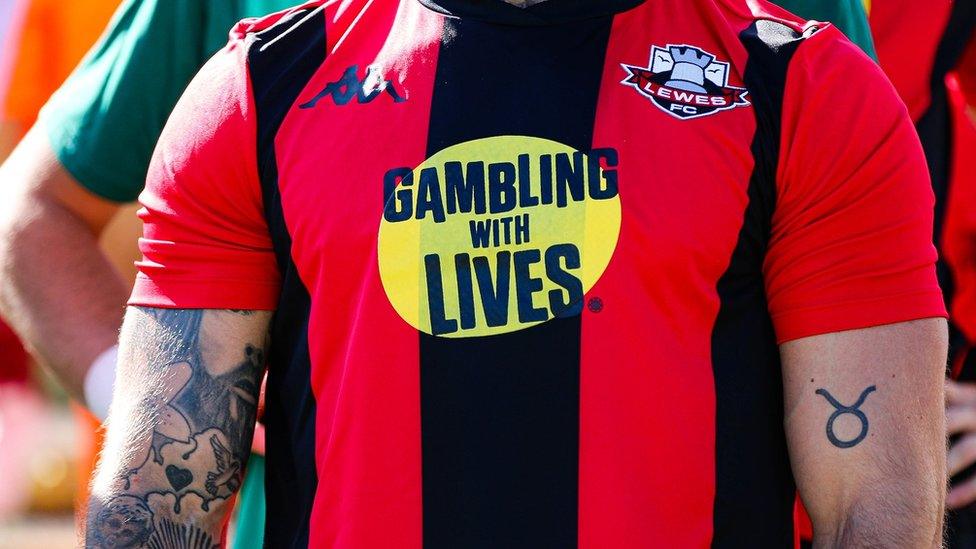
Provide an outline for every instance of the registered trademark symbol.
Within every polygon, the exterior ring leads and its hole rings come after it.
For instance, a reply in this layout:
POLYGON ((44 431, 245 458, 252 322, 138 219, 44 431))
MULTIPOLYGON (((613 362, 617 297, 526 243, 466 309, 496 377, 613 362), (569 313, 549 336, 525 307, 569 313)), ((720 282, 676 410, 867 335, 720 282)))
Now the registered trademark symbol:
POLYGON ((599 313, 604 309, 604 304, 602 300, 598 297, 593 297, 589 299, 587 306, 589 310, 594 313, 599 313))

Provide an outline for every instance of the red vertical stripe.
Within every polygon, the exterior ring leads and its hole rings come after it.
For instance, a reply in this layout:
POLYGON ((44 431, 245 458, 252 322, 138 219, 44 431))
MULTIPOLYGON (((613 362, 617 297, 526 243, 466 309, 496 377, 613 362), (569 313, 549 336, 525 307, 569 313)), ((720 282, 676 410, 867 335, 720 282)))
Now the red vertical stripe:
POLYGON ((365 104, 354 100, 339 106, 328 96, 309 109, 293 108, 276 139, 284 216, 293 239, 293 258, 314 299, 309 329, 313 389, 318 403, 316 451, 319 483, 310 525, 310 546, 370 548, 408 548, 421 546, 422 532, 418 343, 417 332, 398 317, 385 296, 377 268, 376 235, 383 209, 383 174, 392 167, 415 167, 423 161, 439 33, 427 34, 424 29, 440 29, 442 19, 412 2, 366 2, 368 9, 352 12, 345 3, 328 9, 329 57, 301 95, 297 104, 310 100, 329 83, 339 80, 348 68, 357 64, 359 78, 365 77, 368 65, 377 65, 408 101, 396 104, 386 93, 365 104), (409 73, 392 63, 396 58, 413 58, 409 73), (346 32, 360 24, 371 32, 346 32))
MULTIPOLYGON (((679 5, 657 1, 617 17, 610 39, 593 146, 618 149, 622 226, 616 252, 606 272, 586 297, 588 305, 598 300, 603 306, 584 309, 581 374, 580 499, 579 547, 703 547, 711 541, 714 497, 715 405, 710 336, 720 303, 715 288, 734 248, 747 199, 746 187, 753 165, 748 149, 755 127, 751 109, 738 109, 695 120, 678 120, 661 111, 632 88, 619 84, 626 75, 619 63, 645 64, 652 45, 691 43, 733 61, 741 61, 741 48, 729 53, 724 44, 737 43, 735 36, 716 36, 700 30, 672 28, 679 5)), ((742 86, 734 74, 729 83, 742 86)))

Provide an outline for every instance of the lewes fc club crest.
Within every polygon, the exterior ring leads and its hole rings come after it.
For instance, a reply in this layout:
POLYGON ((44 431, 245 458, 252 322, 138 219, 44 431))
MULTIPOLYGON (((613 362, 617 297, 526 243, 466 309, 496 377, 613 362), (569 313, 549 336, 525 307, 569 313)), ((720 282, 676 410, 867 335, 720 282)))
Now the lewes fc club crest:
POLYGON ((629 75, 620 83, 632 87, 649 99, 660 109, 679 119, 690 119, 711 115, 723 110, 750 105, 746 97, 748 90, 728 85, 729 63, 716 60, 716 56, 696 47, 685 45, 669 45, 665 47, 652 46, 649 67, 643 67, 621 64, 629 75))

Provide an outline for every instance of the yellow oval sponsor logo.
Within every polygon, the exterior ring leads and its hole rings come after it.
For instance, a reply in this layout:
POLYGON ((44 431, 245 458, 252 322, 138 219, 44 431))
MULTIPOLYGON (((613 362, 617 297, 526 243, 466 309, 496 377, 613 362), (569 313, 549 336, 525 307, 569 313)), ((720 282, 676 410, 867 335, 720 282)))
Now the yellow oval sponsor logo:
POLYGON ((622 218, 617 177, 618 153, 613 149, 595 149, 585 153, 551 140, 519 136, 499 136, 458 144, 438 152, 416 168, 398 168, 387 171, 383 185, 387 199, 379 232, 378 257, 381 280, 392 306, 407 323, 424 333, 451 338, 487 336, 522 330, 555 318, 581 314, 584 296, 603 274, 616 248, 622 218))

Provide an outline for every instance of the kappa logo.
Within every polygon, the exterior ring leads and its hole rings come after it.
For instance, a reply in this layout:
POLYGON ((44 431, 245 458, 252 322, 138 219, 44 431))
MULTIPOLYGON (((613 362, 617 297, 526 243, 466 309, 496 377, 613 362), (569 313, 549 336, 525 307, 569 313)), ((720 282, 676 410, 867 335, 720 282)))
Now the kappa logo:
POLYGON ((661 110, 679 119, 691 119, 711 115, 721 111, 751 105, 746 97, 748 90, 728 85, 730 63, 718 61, 715 55, 694 46, 669 44, 665 47, 652 46, 648 67, 620 64, 629 75, 621 83, 635 89, 650 100, 661 110))
POLYGON ((376 65, 370 65, 367 69, 365 77, 359 79, 359 65, 352 65, 346 69, 342 77, 337 81, 328 83, 315 97, 308 101, 299 105, 300 109, 309 109, 315 107, 318 102, 326 97, 331 97, 334 103, 338 106, 346 105, 354 99, 360 104, 370 103, 384 93, 390 96, 395 103, 401 103, 407 100, 397 89, 394 83, 384 78, 382 68, 376 65))

